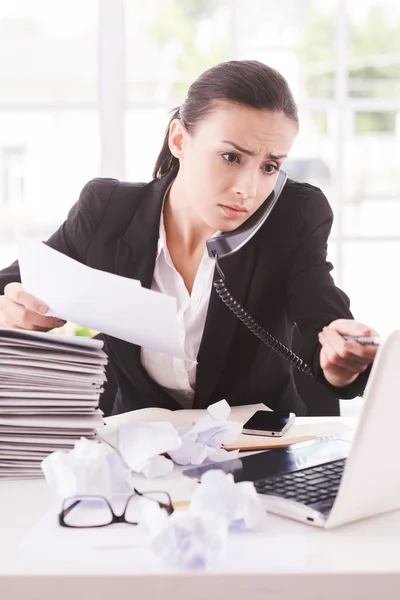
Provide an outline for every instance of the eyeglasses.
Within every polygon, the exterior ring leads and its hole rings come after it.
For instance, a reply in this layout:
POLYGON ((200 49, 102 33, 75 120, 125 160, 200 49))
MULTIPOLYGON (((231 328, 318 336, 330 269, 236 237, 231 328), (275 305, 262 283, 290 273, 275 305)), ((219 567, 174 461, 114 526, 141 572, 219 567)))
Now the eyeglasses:
POLYGON ((174 511, 169 493, 155 491, 143 493, 134 488, 134 493, 123 501, 120 514, 116 514, 111 506, 110 502, 104 497, 99 495, 87 495, 75 496, 65 499, 63 503, 62 509, 58 516, 59 524, 64 527, 79 528, 86 528, 101 527, 116 523, 126 523, 137 526, 143 502, 150 502, 152 507, 158 505, 159 508, 166 511, 170 516, 174 511))

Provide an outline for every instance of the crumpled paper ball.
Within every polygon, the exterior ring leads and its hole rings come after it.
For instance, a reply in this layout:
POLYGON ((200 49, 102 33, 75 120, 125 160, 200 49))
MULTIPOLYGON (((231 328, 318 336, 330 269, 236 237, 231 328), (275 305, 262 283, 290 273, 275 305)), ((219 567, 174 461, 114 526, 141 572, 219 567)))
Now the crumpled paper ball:
POLYGON ((200 484, 193 493, 189 510, 194 513, 207 515, 211 514, 226 521, 230 530, 240 530, 255 529, 265 520, 266 512, 252 482, 246 481, 235 483, 232 474, 226 474, 221 470, 213 469, 203 474, 200 484))
POLYGON ((120 428, 118 432, 118 449, 124 459, 131 469, 137 473, 141 473, 148 478, 152 478, 165 476, 172 472, 173 468, 172 461, 161 455, 180 448, 182 443, 177 430, 168 422, 132 422, 120 428))
POLYGON ((200 484, 192 496, 190 507, 187 512, 175 512, 170 516, 154 502, 146 502, 144 497, 139 523, 147 529, 151 539, 151 547, 155 553, 167 563, 184 568, 204 568, 219 559, 225 552, 229 530, 242 531, 259 527, 265 518, 266 513, 252 482, 243 482, 235 483, 232 476, 220 470, 211 470, 204 474, 200 484))
POLYGON ((54 490, 59 497, 64 498, 79 495, 102 495, 110 498, 112 491, 111 479, 108 463, 108 456, 111 450, 103 444, 83 438, 75 443, 74 448, 70 451, 57 450, 49 455, 40 463, 47 482, 50 488, 54 490))
POLYGON ((151 547, 154 552, 167 563, 176 566, 187 568, 203 569, 223 556, 226 550, 228 529, 226 521, 211 514, 196 514, 189 512, 175 512, 170 516, 161 530, 152 540, 151 547))
POLYGON ((236 441, 242 431, 243 424, 227 420, 231 410, 230 406, 224 399, 208 407, 206 415, 197 420, 189 427, 179 429, 178 432, 182 442, 180 447, 176 450, 168 453, 175 462, 180 465, 199 465, 207 460, 210 462, 218 462, 235 458, 237 457, 239 451, 228 452, 222 446, 226 444, 230 444, 236 441))
POLYGON ((228 526, 226 520, 212 514, 196 514, 189 511, 176 511, 170 516, 154 502, 147 502, 143 496, 140 500, 140 514, 139 519, 140 525, 146 529, 150 537, 150 545, 155 554, 168 564, 188 568, 204 568, 221 557, 226 550, 228 531, 228 526))
POLYGON ((109 498, 115 494, 124 494, 132 492, 132 471, 125 463, 116 450, 105 444, 82 437, 75 444, 74 448, 70 451, 57 450, 45 458, 41 464, 42 469, 49 487, 61 498, 66 498, 78 495, 101 495, 109 498))

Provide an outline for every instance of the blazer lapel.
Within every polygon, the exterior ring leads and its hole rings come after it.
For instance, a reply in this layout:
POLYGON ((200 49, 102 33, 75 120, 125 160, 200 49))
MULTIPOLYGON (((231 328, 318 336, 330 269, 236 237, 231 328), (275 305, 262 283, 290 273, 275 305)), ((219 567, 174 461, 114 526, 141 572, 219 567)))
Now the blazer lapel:
MULTIPOLYGON (((132 202, 140 202, 131 222, 123 235, 118 242, 114 272, 119 275, 133 279, 140 280, 143 287, 151 288, 158 244, 160 219, 161 212, 164 195, 170 183, 176 176, 175 171, 167 176, 150 184, 143 189, 139 197, 132 196, 132 202)), ((183 408, 159 386, 151 379, 141 364, 140 354, 141 350, 140 346, 128 343, 122 340, 115 340, 113 345, 119 348, 120 361, 125 367, 125 372, 128 378, 139 377, 142 384, 151 396, 156 399, 155 405, 171 409, 183 408)))
MULTIPOLYGON (((199 351, 194 404, 195 408, 203 408, 207 406, 223 370, 230 345, 237 327, 244 327, 230 309, 221 301, 213 286, 211 293, 208 311, 202 339, 199 351)), ((228 290, 236 301, 245 306, 250 283, 253 277, 257 256, 256 244, 252 240, 241 250, 231 256, 221 260, 219 264, 225 276, 225 283, 228 290)), ((218 280, 220 276, 215 268, 214 275, 214 281, 218 280)))
POLYGON ((120 240, 117 250, 115 266, 115 273, 123 276, 140 280, 143 287, 150 288, 152 281, 157 250, 161 210, 164 196, 169 184, 176 175, 176 172, 145 186, 139 198, 132 197, 132 202, 140 202, 133 218, 120 240))

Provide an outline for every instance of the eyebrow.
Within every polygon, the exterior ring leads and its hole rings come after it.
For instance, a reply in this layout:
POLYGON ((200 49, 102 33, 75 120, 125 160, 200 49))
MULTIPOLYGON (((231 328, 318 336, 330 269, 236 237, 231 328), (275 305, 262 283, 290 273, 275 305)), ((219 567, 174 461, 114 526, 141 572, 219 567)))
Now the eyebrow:
MULTIPOLYGON (((244 148, 236 144, 231 141, 226 140, 222 140, 222 143, 224 143, 228 144, 232 146, 237 150, 243 153, 244 154, 251 156, 256 156, 257 153, 244 148)), ((288 157, 287 156, 287 154, 277 155, 272 154, 268 154, 268 158, 277 160, 288 157)))

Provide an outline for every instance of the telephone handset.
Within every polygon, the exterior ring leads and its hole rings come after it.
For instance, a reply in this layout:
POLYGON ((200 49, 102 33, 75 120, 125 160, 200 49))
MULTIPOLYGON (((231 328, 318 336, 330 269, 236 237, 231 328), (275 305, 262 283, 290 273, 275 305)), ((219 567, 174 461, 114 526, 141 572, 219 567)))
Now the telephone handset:
POLYGON ((256 212, 239 227, 235 230, 207 240, 206 244, 209 256, 215 259, 216 267, 221 278, 214 282, 214 287, 219 297, 224 303, 245 325, 255 335, 267 346, 289 362, 292 366, 304 373, 311 375, 311 371, 308 365, 290 349, 280 342, 258 324, 232 296, 225 285, 225 276, 219 264, 219 260, 231 255, 242 248, 257 232, 267 219, 275 205, 286 183, 287 175, 284 171, 280 169, 274 190, 256 212))

